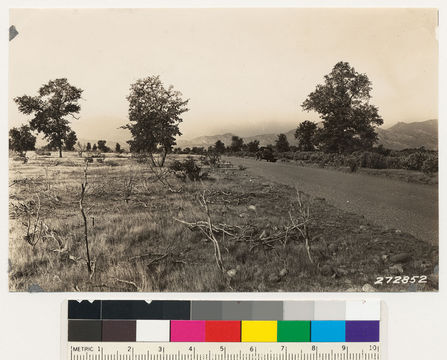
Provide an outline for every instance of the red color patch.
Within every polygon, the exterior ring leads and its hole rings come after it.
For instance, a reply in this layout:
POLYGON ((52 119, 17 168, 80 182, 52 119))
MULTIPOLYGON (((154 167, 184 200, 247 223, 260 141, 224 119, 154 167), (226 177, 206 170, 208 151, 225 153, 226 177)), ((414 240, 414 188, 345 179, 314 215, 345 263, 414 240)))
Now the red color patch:
POLYGON ((205 330, 206 328, 205 342, 241 342, 241 321, 206 321, 205 330))

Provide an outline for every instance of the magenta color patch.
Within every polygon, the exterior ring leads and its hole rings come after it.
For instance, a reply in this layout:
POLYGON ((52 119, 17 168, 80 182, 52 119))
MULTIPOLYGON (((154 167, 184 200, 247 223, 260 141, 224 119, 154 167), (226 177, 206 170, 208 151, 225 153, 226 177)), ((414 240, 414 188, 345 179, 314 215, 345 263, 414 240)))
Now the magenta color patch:
POLYGON ((171 320, 171 333, 170 342, 205 342, 205 321, 183 320, 171 320))

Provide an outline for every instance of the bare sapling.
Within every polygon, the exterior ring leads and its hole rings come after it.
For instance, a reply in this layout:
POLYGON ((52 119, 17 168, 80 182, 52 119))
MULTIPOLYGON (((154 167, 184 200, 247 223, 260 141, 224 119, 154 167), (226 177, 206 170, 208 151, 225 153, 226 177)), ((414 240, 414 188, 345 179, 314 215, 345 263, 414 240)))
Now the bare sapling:
POLYGON ((225 224, 214 225, 212 221, 208 204, 206 197, 206 190, 199 196, 199 202, 205 212, 206 216, 206 220, 203 220, 192 223, 188 222, 175 218, 173 219, 188 226, 192 230, 197 229, 207 238, 212 242, 214 249, 214 256, 219 270, 225 273, 225 268, 223 264, 222 256, 219 242, 215 236, 215 233, 220 233, 221 231, 223 238, 226 234, 230 236, 234 236, 236 235, 225 229, 225 224))
POLYGON ((170 174, 171 174, 171 170, 163 167, 158 167, 153 164, 155 163, 148 162, 148 164, 152 174, 153 174, 158 182, 159 182, 171 192, 174 193, 179 193, 183 190, 182 187, 176 188, 170 183, 168 179, 170 174))
POLYGON ((88 223, 84 208, 84 201, 86 190, 88 185, 87 174, 88 167, 88 163, 86 160, 84 170, 84 178, 82 183, 81 184, 81 193, 79 203, 80 211, 83 218, 84 226, 84 237, 86 250, 87 264, 88 273, 92 275, 92 269, 91 265, 89 249, 88 234, 88 223))
POLYGON ((21 204, 24 211, 27 216, 27 222, 26 224, 27 232, 25 236, 25 240, 34 248, 39 241, 42 237, 43 226, 43 222, 40 217, 41 204, 39 195, 36 193, 37 202, 34 210, 31 208, 32 202, 29 203, 29 205, 25 204, 21 204))
MULTIPOLYGON (((312 264, 314 263, 310 252, 309 233, 308 224, 310 220, 310 204, 309 197, 302 192, 296 189, 297 195, 298 213, 300 224, 300 226, 295 226, 301 234, 304 239, 305 245, 309 260, 312 264)), ((296 219, 291 216, 290 217, 291 221, 294 226, 296 223, 296 219)))

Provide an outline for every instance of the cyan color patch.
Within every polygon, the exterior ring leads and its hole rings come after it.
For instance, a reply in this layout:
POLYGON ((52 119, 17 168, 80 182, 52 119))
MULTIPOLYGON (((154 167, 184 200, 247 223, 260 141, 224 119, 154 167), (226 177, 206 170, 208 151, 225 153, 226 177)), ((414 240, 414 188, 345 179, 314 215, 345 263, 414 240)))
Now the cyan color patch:
POLYGON ((345 321, 339 321, 332 320, 328 321, 311 321, 311 342, 345 342, 345 330, 346 326, 345 321))

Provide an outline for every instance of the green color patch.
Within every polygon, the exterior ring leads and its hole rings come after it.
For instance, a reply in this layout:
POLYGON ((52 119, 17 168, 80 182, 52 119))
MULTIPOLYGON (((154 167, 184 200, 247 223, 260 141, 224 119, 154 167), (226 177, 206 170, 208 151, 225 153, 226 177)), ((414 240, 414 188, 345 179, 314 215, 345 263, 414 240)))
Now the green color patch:
POLYGON ((277 321, 277 342, 310 342, 310 321, 277 321))

